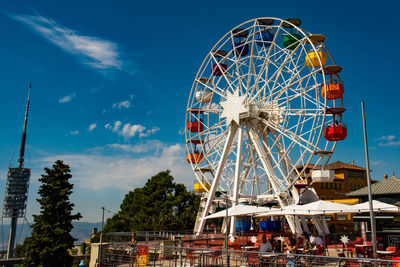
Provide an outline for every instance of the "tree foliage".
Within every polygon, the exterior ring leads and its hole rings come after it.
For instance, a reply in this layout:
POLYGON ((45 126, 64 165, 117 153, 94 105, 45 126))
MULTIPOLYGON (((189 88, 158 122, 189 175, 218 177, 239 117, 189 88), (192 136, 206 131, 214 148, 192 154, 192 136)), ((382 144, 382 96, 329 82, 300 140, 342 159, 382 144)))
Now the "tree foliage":
POLYGON ((63 267, 72 266, 73 260, 68 251, 73 247, 74 239, 69 232, 73 229, 72 221, 81 219, 80 213, 72 214, 74 204, 70 202, 69 197, 72 193, 73 185, 69 181, 72 177, 69 166, 58 160, 54 164, 52 169, 44 168, 45 172, 39 180, 42 184, 39 189, 38 193, 41 197, 37 200, 40 205, 40 215, 33 215, 34 221, 32 227, 32 233, 31 237, 25 239, 20 251, 25 255, 24 266, 40 267, 57 266, 63 267))
POLYGON ((193 229, 196 217, 200 199, 194 192, 188 191, 183 184, 174 183, 174 178, 170 175, 170 171, 168 170, 159 173, 148 180, 144 186, 126 194, 124 199, 120 207, 120 211, 111 218, 107 220, 104 230, 105 232, 116 231, 146 231, 169 230, 186 230, 193 229))

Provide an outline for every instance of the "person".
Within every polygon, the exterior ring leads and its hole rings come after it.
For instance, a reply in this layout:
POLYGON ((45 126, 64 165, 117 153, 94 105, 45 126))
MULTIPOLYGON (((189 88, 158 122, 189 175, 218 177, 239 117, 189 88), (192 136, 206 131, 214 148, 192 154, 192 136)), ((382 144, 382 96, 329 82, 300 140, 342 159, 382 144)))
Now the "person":
MULTIPOLYGON (((313 247, 309 239, 309 237, 308 233, 303 233, 303 254, 307 254, 308 255, 312 254, 312 249, 313 247)), ((307 267, 310 266, 310 260, 309 256, 305 256, 304 259, 305 264, 307 267)))
POLYGON ((323 246, 324 244, 322 237, 320 235, 316 235, 314 241, 315 245, 318 247, 323 246))
POLYGON ((131 236, 131 240, 128 242, 130 246, 129 252, 130 258, 130 263, 134 264, 137 252, 137 245, 136 234, 133 232, 131 236))
POLYGON ((309 237, 308 233, 303 233, 303 253, 306 254, 311 254, 312 250, 312 245, 309 239, 309 237))
POLYGON ((282 253, 283 249, 283 245, 281 241, 282 240, 276 239, 275 238, 274 245, 274 252, 277 253, 282 253))
POLYGON ((296 265, 294 256, 291 254, 296 254, 297 248, 295 239, 291 236, 287 239, 285 239, 285 252, 288 254, 287 259, 286 266, 289 267, 295 267, 296 265))
POLYGON ((134 245, 138 244, 137 243, 136 236, 137 235, 133 232, 131 236, 131 241, 129 241, 129 244, 134 245))
POLYGON ((269 239, 264 235, 262 237, 262 243, 259 247, 259 252, 272 252, 272 244, 271 244, 269 239))

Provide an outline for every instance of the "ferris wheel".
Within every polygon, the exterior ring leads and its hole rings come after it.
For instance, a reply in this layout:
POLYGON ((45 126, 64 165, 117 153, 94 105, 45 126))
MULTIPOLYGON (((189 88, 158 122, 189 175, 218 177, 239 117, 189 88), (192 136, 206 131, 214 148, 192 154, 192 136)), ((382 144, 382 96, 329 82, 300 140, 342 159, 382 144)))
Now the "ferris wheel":
MULTIPOLYGON (((186 116, 186 136, 187 160, 191 165, 196 176, 195 192, 204 192, 204 204, 200 211, 195 232, 201 233, 205 224, 205 218, 209 213, 214 203, 227 197, 232 206, 244 203, 264 204, 276 200, 280 207, 301 202, 307 203, 319 199, 310 184, 334 179, 333 172, 325 168, 334 150, 336 142, 344 139, 347 134, 347 127, 342 121, 344 87, 339 75, 342 68, 336 65, 331 55, 324 44, 326 37, 319 34, 311 34, 299 28, 301 21, 295 18, 283 20, 278 18, 265 17, 251 20, 237 26, 222 37, 207 55, 199 69, 193 84, 188 101, 186 116), (318 166, 312 173, 312 178, 307 171, 310 166, 318 166)), ((287 218, 292 231, 296 226, 293 219, 287 218)))

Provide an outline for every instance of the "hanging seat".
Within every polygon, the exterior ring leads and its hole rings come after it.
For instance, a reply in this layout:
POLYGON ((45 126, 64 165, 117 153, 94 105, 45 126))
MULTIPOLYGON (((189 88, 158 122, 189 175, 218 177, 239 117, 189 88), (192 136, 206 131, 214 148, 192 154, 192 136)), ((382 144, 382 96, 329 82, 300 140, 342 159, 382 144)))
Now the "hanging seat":
POLYGON ((325 52, 321 51, 316 52, 312 51, 314 52, 309 52, 305 57, 306 65, 312 68, 317 68, 321 67, 325 65, 327 60, 327 55, 325 52), (320 61, 321 59, 321 63, 320 61))
POLYGON ((294 34, 287 34, 282 36, 282 41, 284 48, 291 50, 295 49, 300 43, 301 37, 301 35, 293 33, 294 34))
POLYGON ((325 87, 323 84, 321 87, 321 91, 322 97, 323 97, 329 100, 333 100, 337 99, 342 98, 342 97, 344 93, 344 86, 341 82, 335 81, 328 84, 327 83, 326 90, 326 97, 325 94, 325 87))
POLYGON ((201 163, 204 157, 203 154, 200 153, 195 151, 194 153, 188 154, 187 155, 187 159, 188 163, 194 164, 198 164, 201 163))
POLYGON ((249 50, 249 45, 244 41, 240 40, 248 36, 248 32, 247 30, 238 28, 239 29, 236 29, 232 30, 232 36, 236 39, 233 45, 233 49, 236 56, 238 57, 245 56, 248 54, 249 50))
POLYGON ((212 85, 212 80, 208 78, 201 78, 197 81, 199 82, 198 89, 195 94, 195 96, 197 101, 203 103, 208 103, 210 102, 212 97, 212 92, 204 85, 212 85))
POLYGON ((327 141, 340 141, 344 140, 347 136, 347 128, 345 124, 341 123, 339 124, 333 124, 326 127, 325 127, 323 132, 324 136, 327 141))
POLYGON ((255 37, 256 43, 258 46, 263 47, 269 47, 271 44, 274 38, 274 34, 267 30, 263 30, 265 31, 258 32, 255 37))
POLYGON ((205 129, 204 128, 202 117, 203 111, 199 109, 195 108, 197 109, 190 109, 189 112, 189 116, 191 116, 191 114, 195 114, 195 116, 190 118, 192 119, 191 120, 187 125, 189 131, 194 133, 201 132, 205 129))

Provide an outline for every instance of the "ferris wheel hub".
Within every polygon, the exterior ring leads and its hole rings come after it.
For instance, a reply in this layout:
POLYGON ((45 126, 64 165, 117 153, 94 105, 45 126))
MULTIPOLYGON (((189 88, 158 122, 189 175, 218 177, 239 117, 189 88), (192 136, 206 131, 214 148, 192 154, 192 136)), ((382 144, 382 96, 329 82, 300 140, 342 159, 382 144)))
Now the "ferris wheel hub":
POLYGON ((244 113, 248 111, 248 109, 245 104, 246 99, 246 95, 239 95, 239 89, 235 90, 233 94, 229 92, 227 92, 226 99, 225 101, 221 101, 220 105, 224 108, 220 116, 222 118, 226 118, 226 121, 227 125, 232 123, 230 122, 234 121, 238 126, 240 122, 240 114, 244 113))

